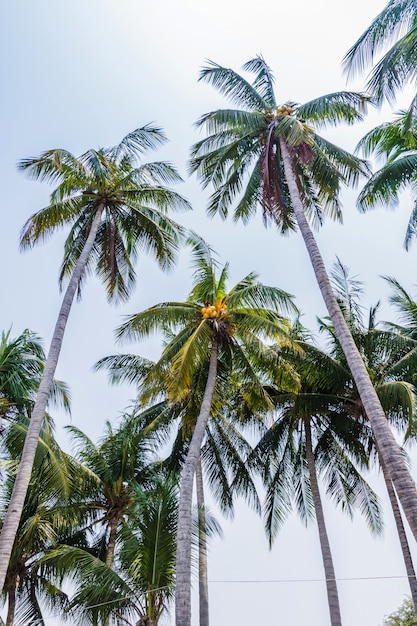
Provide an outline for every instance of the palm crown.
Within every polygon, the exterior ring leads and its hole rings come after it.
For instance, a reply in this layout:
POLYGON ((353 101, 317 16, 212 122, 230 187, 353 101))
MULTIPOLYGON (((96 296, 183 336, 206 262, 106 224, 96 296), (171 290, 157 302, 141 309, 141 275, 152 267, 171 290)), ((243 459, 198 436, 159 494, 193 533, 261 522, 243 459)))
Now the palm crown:
MULTIPOLYGON (((233 357, 234 366, 239 368, 242 386, 245 379, 259 380, 252 361, 256 358, 259 362, 264 357, 264 367, 273 363, 276 368, 278 361, 275 353, 263 343, 262 339, 267 338, 289 344, 289 324, 283 313, 295 313, 296 309, 289 294, 277 288, 262 285, 253 272, 236 284, 230 291, 226 290, 228 267, 227 263, 216 277, 217 263, 213 258, 210 247, 197 236, 192 235, 189 241, 194 246, 195 272, 195 283, 187 300, 183 302, 163 302, 135 315, 128 317, 116 332, 119 338, 141 338, 159 329, 166 333, 168 342, 160 359, 145 378, 143 386, 151 389, 150 381, 155 380, 160 390, 161 372, 168 372, 167 387, 172 399, 181 400, 189 393, 195 372, 203 371, 208 363, 211 348, 216 342, 225 361, 233 357)), ((258 383, 259 392, 263 394, 262 386, 258 383)))
POLYGON ((236 110, 218 110, 202 115, 196 126, 207 128, 208 137, 195 144, 192 150, 190 169, 198 173, 204 185, 213 184, 216 190, 211 197, 208 209, 210 214, 218 213, 225 218, 231 205, 236 201, 234 217, 246 221, 254 214, 258 205, 262 205, 265 222, 270 219, 283 231, 295 228, 291 200, 282 164, 282 142, 287 143, 297 175, 297 184, 304 201, 304 207, 310 217, 321 223, 323 210, 340 219, 339 193, 341 184, 355 183, 359 175, 367 173, 367 166, 363 161, 334 145, 316 133, 316 129, 344 121, 350 124, 362 119, 368 98, 362 94, 351 92, 332 93, 303 104, 292 102, 278 105, 275 97, 273 74, 263 58, 259 56, 243 65, 243 69, 255 75, 252 84, 232 70, 211 62, 201 71, 200 79, 211 84, 241 108, 236 110))
POLYGON ((190 207, 183 197, 169 189, 165 185, 180 182, 181 178, 173 166, 164 162, 138 164, 137 159, 144 151, 155 148, 165 142, 166 138, 161 129, 149 125, 131 132, 115 147, 87 151, 79 157, 61 149, 48 150, 38 157, 21 160, 19 169, 26 172, 33 178, 57 185, 50 198, 50 204, 32 216, 22 228, 21 247, 26 248, 49 237, 56 230, 67 224, 72 226, 66 241, 63 261, 59 281, 72 274, 98 210, 102 215, 93 247, 86 264, 85 271, 90 272, 93 267, 106 286, 109 299, 126 300, 136 279, 133 262, 141 249, 150 250, 164 269, 172 264, 182 230, 167 214, 168 209, 186 209, 190 207))

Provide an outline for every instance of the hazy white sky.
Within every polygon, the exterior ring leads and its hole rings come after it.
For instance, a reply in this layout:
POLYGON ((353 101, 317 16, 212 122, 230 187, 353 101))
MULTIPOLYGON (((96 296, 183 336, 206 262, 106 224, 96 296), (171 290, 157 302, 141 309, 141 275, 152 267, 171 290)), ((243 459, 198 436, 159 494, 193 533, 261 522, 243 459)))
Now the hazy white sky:
MULTIPOLYGON (((39 0, 15 0, 2 6, 0 31, 2 100, 0 161, 3 226, 0 232, 2 303, 0 311, 0 329, 12 328, 15 336, 28 326, 49 342, 60 301, 57 280, 64 234, 22 256, 18 250, 18 232, 28 216, 46 204, 50 190, 17 174, 15 164, 21 158, 36 155, 49 148, 62 147, 79 154, 86 149, 115 144, 129 131, 152 121, 162 125, 171 141, 167 147, 149 158, 172 160, 185 177, 189 145, 199 138, 192 125, 201 114, 226 103, 211 87, 197 82, 199 69, 207 58, 236 69, 260 53, 275 71, 278 98, 302 101, 347 87, 339 66, 343 55, 385 4, 382 0, 272 2, 163 0, 148 2, 137 0, 39 0)), ((318 539, 314 525, 307 531, 295 517, 286 525, 269 553, 261 524, 243 505, 239 506, 233 523, 224 522, 225 540, 214 542, 210 555, 211 624, 233 623, 242 626, 264 623, 274 626, 327 626, 329 622, 318 539)), ((109 389, 104 375, 90 372, 94 361, 117 350, 134 351, 154 359, 160 349, 156 340, 137 346, 114 347, 113 332, 123 313, 133 313, 161 300, 186 298, 190 282, 187 254, 182 252, 177 269, 164 276, 149 259, 143 258, 138 266, 139 286, 129 303, 118 310, 107 305, 102 287, 93 279, 86 284, 82 301, 74 305, 57 374, 71 385, 73 397, 73 423, 95 438, 101 434, 104 420, 116 420, 134 393, 127 388, 109 389)), ((179 220, 201 233, 231 267, 232 282, 255 270, 264 283, 276 285, 294 294, 308 326, 314 329, 316 315, 326 314, 299 235, 283 239, 263 228, 259 218, 244 227, 205 218, 205 198, 195 180, 187 179, 180 191, 193 202, 194 211, 179 220)), ((393 611, 408 592, 396 539, 387 509, 385 539, 373 540, 360 519, 351 524, 329 506, 329 528, 345 626, 380 626, 384 615, 393 611)), ((327 224, 317 237, 328 268, 338 255, 367 285, 367 304, 386 299, 387 290, 379 275, 395 275, 407 289, 414 289, 417 246, 405 254, 402 245, 409 209, 406 200, 394 214, 380 210, 360 216, 354 207, 355 193, 346 194, 344 225, 327 224)), ((363 133, 380 119, 389 119, 390 111, 385 108, 380 117, 374 112, 364 124, 329 135, 346 148, 352 150, 363 133)), ((67 422, 66 416, 56 416, 59 428, 67 422)), ((348 87, 362 90, 364 80, 348 87)), ((385 304, 382 310, 385 316, 394 315, 385 304)), ((49 625, 60 624, 52 616, 49 625)))

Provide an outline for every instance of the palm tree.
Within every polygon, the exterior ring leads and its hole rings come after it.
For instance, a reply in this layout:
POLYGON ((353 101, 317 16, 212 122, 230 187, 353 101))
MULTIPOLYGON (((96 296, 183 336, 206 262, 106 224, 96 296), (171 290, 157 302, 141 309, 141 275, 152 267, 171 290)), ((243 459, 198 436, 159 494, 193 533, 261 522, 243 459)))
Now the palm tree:
POLYGON ((208 127, 209 136, 196 144, 192 151, 191 170, 198 173, 204 185, 214 184, 215 190, 209 201, 208 212, 226 217, 230 206, 238 199, 233 217, 246 221, 254 214, 258 205, 262 207, 265 221, 271 220, 283 231, 295 228, 295 220, 302 234, 322 295, 370 422, 379 451, 391 477, 414 536, 417 540, 417 490, 387 422, 379 400, 336 299, 321 255, 307 219, 308 214, 321 222, 323 209, 336 215, 340 214, 339 193, 341 185, 356 182, 359 176, 368 172, 363 162, 319 136, 314 129, 344 121, 352 123, 360 119, 367 99, 361 94, 348 92, 334 93, 300 105, 292 102, 277 107, 273 86, 273 77, 270 69, 260 56, 245 64, 244 69, 256 74, 252 85, 233 70, 212 63, 201 71, 200 78, 213 85, 242 108, 237 110, 218 110, 202 116, 196 125, 208 127))
MULTIPOLYGON (((204 493, 204 483, 208 476, 210 489, 224 514, 233 515, 234 495, 242 495, 255 510, 260 513, 261 508, 256 489, 246 463, 252 448, 242 434, 239 426, 248 426, 248 421, 239 420, 238 424, 234 424, 236 412, 232 410, 232 404, 238 404, 240 408, 245 400, 245 390, 239 387, 240 381, 230 379, 226 363, 219 363, 216 389, 212 399, 210 417, 206 430, 205 438, 196 467, 196 484, 197 508, 199 520, 199 598, 200 626, 209 626, 207 539, 205 498, 204 493)), ((196 371, 193 377, 192 390, 181 402, 172 402, 167 398, 163 379, 157 382, 153 381, 151 386, 155 393, 152 405, 144 412, 151 415, 162 443, 170 443, 171 451, 168 457, 163 461, 164 471, 178 479, 187 456, 188 447, 199 413, 207 377, 206 367, 201 371, 196 371), (172 443, 172 429, 176 427, 177 431, 172 443), (160 395, 162 400, 154 402, 160 395)), ((143 392, 143 380, 152 366, 151 362, 132 354, 119 354, 102 358, 95 366, 96 371, 106 369, 111 384, 125 382, 136 385, 139 395, 138 401, 141 405, 141 386, 143 392)), ((153 394, 149 388, 145 393, 147 397, 153 394)), ((133 414, 132 421, 137 418, 133 414)))
MULTIPOLYGON (((62 544, 49 551, 42 560, 42 564, 61 582, 70 579, 75 592, 65 607, 65 613, 74 624, 124 624, 128 626, 156 626, 168 610, 172 600, 175 584, 175 566, 176 532, 178 512, 178 481, 158 471, 150 474, 146 486, 132 485, 135 501, 120 532, 120 546, 115 559, 113 569, 109 568, 91 547, 81 548, 77 546, 62 544)), ((206 529, 209 537, 218 532, 218 524, 208 515, 206 529)), ((196 545, 196 532, 193 532, 193 545, 196 545)))
POLYGON ((336 577, 319 486, 319 480, 325 485, 327 495, 351 516, 355 505, 361 509, 372 531, 379 532, 382 527, 377 498, 356 468, 367 468, 368 457, 363 442, 363 428, 354 415, 355 404, 347 395, 351 375, 329 356, 305 341, 300 339, 301 353, 292 352, 287 355, 300 376, 300 389, 294 393, 279 393, 274 396, 276 411, 276 416, 272 425, 263 436, 255 448, 252 461, 258 471, 262 470, 266 488, 265 525, 271 545, 279 529, 290 511, 295 507, 301 519, 307 523, 308 519, 314 517, 317 521, 327 592, 331 626, 341 626, 342 622, 336 577))
POLYGON ((417 108, 412 115, 406 111, 398 112, 394 121, 380 125, 365 135, 358 144, 357 149, 362 151, 366 157, 373 155, 383 160, 382 167, 371 176, 360 193, 357 201, 359 210, 364 212, 379 205, 394 207, 398 205, 400 193, 407 189, 411 189, 413 205, 406 232, 404 245, 407 250, 417 233, 417 198, 415 192, 417 157, 417 108))
MULTIPOLYGON (((71 508, 67 504, 77 491, 79 474, 71 459, 60 450, 53 436, 50 425, 45 421, 40 436, 31 481, 7 571, 2 593, 8 604, 6 626, 16 624, 43 623, 41 605, 61 611, 67 600, 67 596, 60 587, 55 585, 46 571, 42 569, 41 561, 46 552, 73 528, 75 519, 71 508)), ((4 518, 4 512, 9 504, 13 485, 28 426, 28 419, 22 416, 9 425, 2 442, 2 467, 4 478, 2 487, 0 528, 4 518)))
POLYGON ((77 427, 67 426, 76 446, 76 458, 87 468, 93 482, 89 481, 85 498, 79 504, 81 508, 89 510, 91 520, 90 525, 91 530, 101 526, 104 532, 95 531, 95 543, 100 547, 98 555, 110 569, 113 565, 117 539, 122 527, 129 517, 131 510, 135 505, 135 486, 148 482, 151 461, 155 444, 151 441, 155 438, 153 423, 154 419, 152 413, 144 412, 134 418, 129 414, 125 415, 118 429, 114 430, 110 423, 107 423, 105 433, 97 445, 77 427))
MULTIPOLYGON (((414 0, 390 0, 384 8, 346 54, 343 62, 349 77, 371 68, 376 58, 383 54, 373 68, 367 83, 367 87, 380 104, 385 98, 390 102, 394 101, 399 91, 406 86, 408 82, 415 82, 416 77, 415 60, 417 41, 417 10, 414 0)), ((417 107, 417 93, 410 108, 410 112, 417 107)))
MULTIPOLYGON (((405 432, 405 441, 415 436, 416 429, 415 425, 416 393, 412 384, 417 365, 417 343, 410 336, 398 334, 398 325, 385 324, 389 331, 377 328, 376 317, 378 306, 371 308, 367 326, 364 322, 359 299, 363 292, 362 283, 349 277, 347 268, 338 261, 332 274, 337 295, 342 309, 351 329, 353 336, 367 366, 371 379, 380 399, 388 420, 398 430, 405 432)), ((409 546, 396 495, 390 476, 379 454, 380 464, 387 490, 398 534, 413 601, 417 610, 417 580, 409 546)), ((346 361, 334 334, 334 329, 323 319, 320 326, 331 338, 332 351, 339 364, 347 370, 346 361)), ((362 421, 368 419, 353 384, 348 385, 351 406, 355 418, 362 421)), ((404 293, 400 291, 400 300, 404 299, 404 293)), ((398 287, 398 283, 391 278, 392 283, 398 287)), ((371 444, 377 448, 376 444, 370 440, 371 444)))
POLYGON ((123 624, 135 626, 156 626, 172 599, 175 580, 175 538, 178 509, 178 483, 161 474, 149 472, 146 486, 130 481, 132 501, 119 534, 119 547, 111 568, 101 558, 94 546, 79 547, 62 543, 47 553, 42 562, 60 583, 69 578, 75 591, 65 607, 66 614, 74 624, 123 624))
POLYGON ((266 360, 271 368, 278 363, 272 350, 264 344, 264 340, 289 341, 287 335, 288 323, 281 313, 296 310, 289 295, 279 289, 262 285, 254 274, 249 274, 229 291, 225 291, 229 266, 224 266, 217 278, 216 273, 217 265, 208 246, 196 236, 192 236, 189 241, 193 246, 195 267, 195 282, 187 302, 163 302, 128 318, 118 330, 118 337, 141 338, 158 329, 168 332, 170 338, 160 359, 148 375, 150 379, 160 380, 161 373, 166 373, 166 387, 170 400, 180 401, 188 396, 192 390, 193 379, 196 372, 207 372, 201 403, 181 475, 177 544, 176 571, 176 626, 191 626, 191 536, 193 480, 210 414, 218 376, 218 364, 223 361, 228 364, 230 371, 238 372, 243 386, 250 381, 254 395, 267 400, 264 388, 259 379, 256 363, 266 360))
MULTIPOLYGON (((21 415, 30 416, 38 387, 41 379, 45 361, 45 356, 41 341, 38 335, 27 329, 12 339, 10 330, 1 334, 0 345, 0 416, 8 420, 15 418, 21 415)), ((64 383, 54 380, 50 391, 50 401, 60 404, 68 411, 70 399, 68 388, 64 383)))
POLYGON ((69 224, 71 229, 65 245, 64 258, 61 269, 61 282, 65 277, 70 276, 58 317, 32 415, 24 450, 9 509, 0 538, 0 586, 2 585, 17 529, 28 485, 39 434, 71 306, 76 292, 80 290, 83 278, 94 268, 105 284, 109 300, 126 300, 135 282, 135 273, 132 263, 141 247, 153 253, 162 268, 172 265, 182 229, 166 215, 169 208, 180 209, 189 208, 188 202, 165 186, 181 180, 175 169, 167 163, 146 163, 137 165, 137 157, 147 149, 154 148, 166 140, 160 129, 148 126, 130 133, 116 147, 87 151, 78 158, 64 150, 58 149, 45 152, 39 157, 20 161, 19 168, 34 178, 57 185, 51 196, 49 205, 31 217, 22 229, 21 248, 30 247, 45 239, 62 226, 69 224))

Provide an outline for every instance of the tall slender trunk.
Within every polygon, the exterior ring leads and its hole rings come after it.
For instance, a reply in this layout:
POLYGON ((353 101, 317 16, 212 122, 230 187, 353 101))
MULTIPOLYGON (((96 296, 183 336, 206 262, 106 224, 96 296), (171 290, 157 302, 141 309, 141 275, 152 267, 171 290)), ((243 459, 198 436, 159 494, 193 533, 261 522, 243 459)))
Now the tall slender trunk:
POLYGON ((315 512, 319 535, 320 544, 325 575, 328 600, 331 624, 333 626, 340 626, 342 625, 337 585, 336 580, 331 550, 326 527, 322 503, 317 478, 312 442, 311 427, 310 418, 306 417, 304 421, 306 441, 306 455, 315 512))
POLYGON ((414 482, 402 457, 397 443, 390 429, 378 397, 335 297, 325 266, 315 239, 305 215, 302 201, 297 184, 290 151, 285 139, 281 138, 280 144, 286 178, 296 219, 308 252, 316 278, 338 339, 343 350, 370 423, 381 458, 385 465, 392 480, 403 510, 415 539, 417 540, 417 490, 414 482))
POLYGON ((401 547, 404 562, 409 583, 411 595, 416 613, 417 613, 417 582, 416 575, 404 526, 402 519, 400 510, 394 488, 392 482, 389 477, 386 468, 381 461, 381 466, 391 506, 393 513, 401 547))
POLYGON ((119 517, 112 517, 109 522, 108 526, 109 530, 109 538, 106 552, 105 563, 110 569, 113 563, 117 534, 117 530, 119 521, 119 517))
POLYGON ((8 586, 7 594, 8 604, 8 608, 5 626, 13 626, 14 622, 15 613, 16 605, 16 593, 17 581, 15 578, 8 586))
POLYGON ((176 564, 176 581, 175 604, 176 626, 191 626, 191 553, 193 481, 199 455, 210 413, 212 399, 214 391, 217 373, 218 345, 215 339, 212 344, 207 381, 201 407, 181 476, 178 516, 176 564))
POLYGON ((93 220, 86 242, 74 269, 68 285, 62 302, 43 373, 27 432, 18 471, 0 537, 0 589, 3 588, 8 565, 19 524, 30 479, 39 437, 51 388, 57 365, 66 326, 73 300, 95 240, 104 207, 101 203, 93 220))
POLYGON ((199 552, 199 618, 200 616, 199 626, 209 626, 208 580, 208 569, 207 544, 206 517, 204 491, 201 456, 199 456, 196 468, 196 487, 198 514, 199 552))
MULTIPOLYGON (((119 521, 119 517, 112 517, 109 522, 108 526, 109 530, 109 538, 107 546, 105 559, 105 563, 111 570, 113 563, 117 536, 117 532, 119 521)), ((108 613, 103 626, 110 626, 110 613, 108 613)))

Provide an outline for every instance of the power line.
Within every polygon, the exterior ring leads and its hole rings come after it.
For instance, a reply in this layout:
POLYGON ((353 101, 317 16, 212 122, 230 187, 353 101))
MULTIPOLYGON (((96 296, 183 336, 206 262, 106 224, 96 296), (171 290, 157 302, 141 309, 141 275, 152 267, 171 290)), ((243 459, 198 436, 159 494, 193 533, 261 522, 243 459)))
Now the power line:
POLYGON ((328 581, 336 581, 340 582, 345 581, 380 580, 391 579, 415 579, 415 576, 398 575, 396 576, 379 576, 357 577, 333 578, 324 579, 326 578, 314 579, 279 579, 239 580, 210 580, 209 583, 219 583, 250 584, 257 583, 255 584, 276 583, 295 583, 318 582, 322 583, 328 581))

